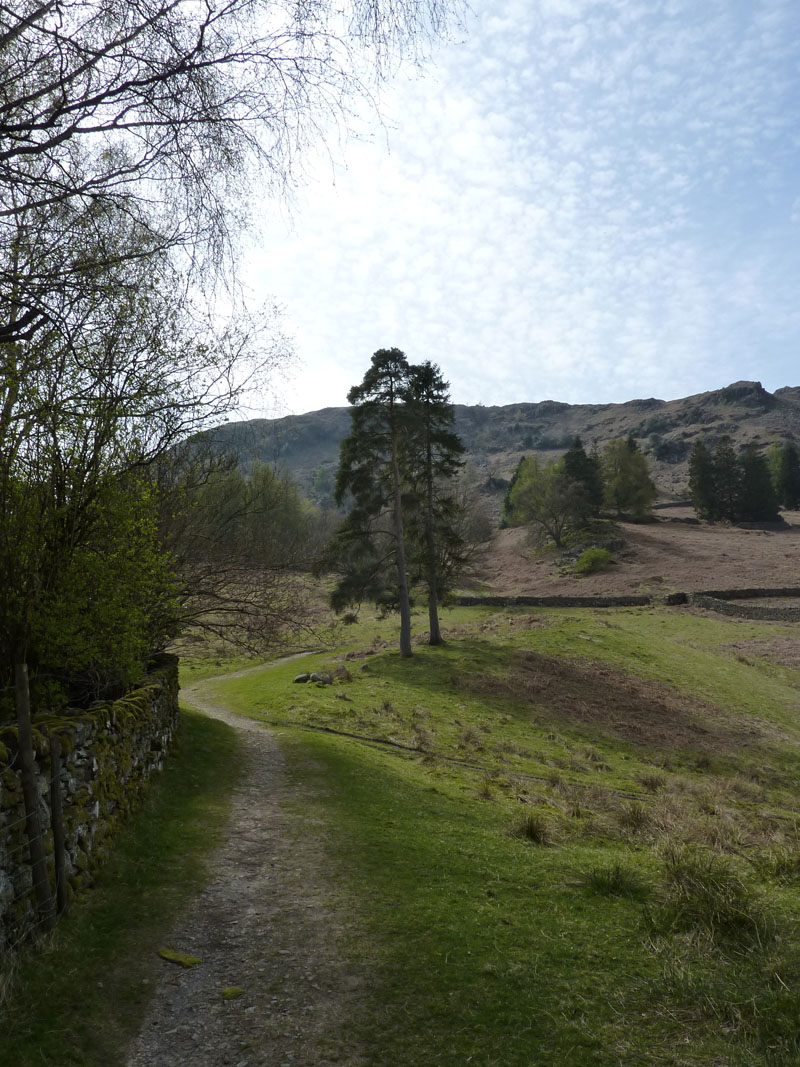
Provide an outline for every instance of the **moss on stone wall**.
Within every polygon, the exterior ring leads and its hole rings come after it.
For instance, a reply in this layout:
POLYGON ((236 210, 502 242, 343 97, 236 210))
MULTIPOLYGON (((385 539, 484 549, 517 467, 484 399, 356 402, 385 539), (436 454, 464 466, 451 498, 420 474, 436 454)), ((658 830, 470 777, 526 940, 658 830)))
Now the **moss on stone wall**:
MULTIPOLYGON (((49 790, 52 773, 50 738, 57 734, 62 754, 59 778, 66 840, 66 872, 72 895, 91 884, 93 873, 106 857, 113 836, 142 797, 151 774, 161 769, 178 721, 178 658, 163 655, 138 687, 120 700, 57 716, 49 714, 37 715, 34 724, 34 743, 43 825, 49 827, 49 790)), ((24 834, 24 808, 18 772, 14 765, 18 747, 16 727, 5 725, 0 734, 0 884, 13 886, 13 893, 0 894, 0 950, 19 941, 34 922, 34 907, 24 834)), ((52 855, 52 833, 48 828, 45 832, 45 849, 52 855)))

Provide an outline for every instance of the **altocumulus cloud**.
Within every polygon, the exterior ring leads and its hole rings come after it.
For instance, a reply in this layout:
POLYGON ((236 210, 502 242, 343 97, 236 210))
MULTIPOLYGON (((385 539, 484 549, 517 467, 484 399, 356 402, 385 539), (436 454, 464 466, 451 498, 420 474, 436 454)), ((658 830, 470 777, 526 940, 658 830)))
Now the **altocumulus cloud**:
POLYGON ((269 216, 251 260, 251 286, 282 300, 304 365, 287 406, 296 412, 344 402, 347 388, 360 379, 374 349, 397 344, 414 359, 439 361, 459 403, 509 403, 520 400, 619 401, 641 396, 679 397, 741 378, 760 378, 768 388, 795 383, 800 314, 797 309, 800 142, 795 101, 800 98, 800 9, 793 0, 670 0, 642 3, 619 0, 492 0, 470 21, 463 39, 441 49, 423 75, 402 72, 381 97, 382 126, 364 117, 343 151, 313 160, 290 226, 269 216))

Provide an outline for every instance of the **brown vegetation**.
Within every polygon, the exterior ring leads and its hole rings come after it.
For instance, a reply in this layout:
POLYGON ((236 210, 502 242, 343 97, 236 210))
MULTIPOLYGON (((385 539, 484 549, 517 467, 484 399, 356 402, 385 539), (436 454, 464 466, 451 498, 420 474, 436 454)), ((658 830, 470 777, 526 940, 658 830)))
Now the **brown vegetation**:
POLYGON ((620 532, 625 544, 610 569, 579 579, 563 572, 560 552, 539 552, 531 545, 526 528, 500 530, 481 561, 482 591, 494 594, 523 595, 607 595, 750 587, 800 586, 800 511, 784 514, 789 526, 783 530, 747 530, 723 524, 693 524, 675 520, 694 518, 691 508, 676 508, 657 512, 655 522, 643 525, 620 523, 620 532))
POLYGON ((471 691, 484 696, 499 696, 528 704, 533 712, 547 720, 584 724, 627 742, 669 751, 682 749, 712 751, 731 750, 752 742, 762 735, 756 724, 730 726, 720 709, 662 684, 638 678, 604 664, 549 656, 527 650, 520 653, 502 678, 478 673, 465 681, 471 691))

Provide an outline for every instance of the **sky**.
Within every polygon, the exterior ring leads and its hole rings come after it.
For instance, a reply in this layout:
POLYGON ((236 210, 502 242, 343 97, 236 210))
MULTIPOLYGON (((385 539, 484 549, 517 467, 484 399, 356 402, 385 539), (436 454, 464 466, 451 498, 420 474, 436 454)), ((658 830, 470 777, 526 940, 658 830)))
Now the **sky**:
POLYGON ((473 0, 473 12, 453 41, 439 47, 422 70, 401 70, 380 95, 380 119, 366 109, 354 132, 306 160, 306 175, 289 212, 266 201, 244 273, 252 296, 278 300, 299 361, 281 388, 278 410, 256 397, 251 414, 288 414, 346 405, 347 389, 361 381, 375 350, 398 346, 412 362, 438 362, 455 403, 497 405, 552 399, 572 403, 608 403, 653 396, 673 400, 748 378, 770 389, 800 384, 800 7, 796 0, 473 0))

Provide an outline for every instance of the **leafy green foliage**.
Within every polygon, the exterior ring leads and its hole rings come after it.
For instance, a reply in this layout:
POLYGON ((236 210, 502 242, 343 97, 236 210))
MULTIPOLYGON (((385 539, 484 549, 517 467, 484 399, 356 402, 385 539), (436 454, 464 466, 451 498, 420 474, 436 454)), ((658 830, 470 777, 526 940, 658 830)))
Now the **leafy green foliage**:
POLYGON ((588 511, 586 494, 583 486, 568 477, 563 461, 543 463, 535 456, 526 457, 520 462, 507 496, 507 501, 504 511, 504 519, 510 525, 525 523, 533 524, 550 537, 556 546, 562 546, 568 534, 582 526, 588 511))
POLYGON ((46 688, 38 683, 34 688, 35 703, 54 706, 54 681, 59 684, 63 698, 75 705, 122 692, 138 679, 150 655, 164 648, 176 634, 179 609, 172 558, 159 542, 157 500, 150 480, 140 476, 104 486, 85 519, 93 525, 92 540, 79 544, 57 570, 52 584, 43 592, 41 606, 31 621, 29 659, 36 672, 45 676, 46 688))
POLYGON ((574 569, 575 574, 583 576, 607 569, 613 561, 613 554, 607 549, 597 546, 592 546, 584 551, 575 562, 574 569))
POLYGON ((606 506, 618 514, 625 514, 636 520, 642 520, 648 516, 656 496, 656 490, 649 473, 646 459, 631 438, 611 441, 604 447, 601 459, 606 506))
POLYGON ((793 510, 800 506, 800 452, 794 442, 787 441, 780 445, 776 443, 770 448, 768 458, 773 485, 779 504, 786 509, 793 510))
MULTIPOLYGON (((778 520, 782 492, 779 488, 784 455, 781 450, 771 450, 768 456, 764 456, 752 442, 738 457, 729 436, 723 436, 718 442, 712 454, 703 441, 697 441, 693 447, 689 463, 690 485, 693 505, 699 517, 711 522, 722 520, 752 522, 778 520)), ((787 486, 791 486, 792 461, 787 454, 786 463, 787 486)), ((792 491, 788 488, 789 498, 792 491)))
POLYGON ((576 437, 563 457, 564 469, 567 477, 578 485, 582 486, 587 508, 587 516, 597 517, 603 504, 604 496, 604 485, 599 456, 597 454, 587 455, 580 438, 576 437))
POLYGON ((353 388, 347 396, 353 406, 351 432, 342 443, 335 492, 337 504, 350 503, 348 513, 326 549, 321 567, 338 570, 339 577, 330 602, 338 612, 367 598, 383 606, 396 603, 401 615, 401 645, 404 655, 410 655, 409 565, 427 585, 431 644, 441 644, 437 605, 466 560, 463 515, 454 480, 462 465, 463 445, 453 430, 454 416, 446 384, 438 367, 428 362, 413 367, 398 349, 376 351, 362 385, 353 388), (391 593, 393 570, 395 593, 391 593))

